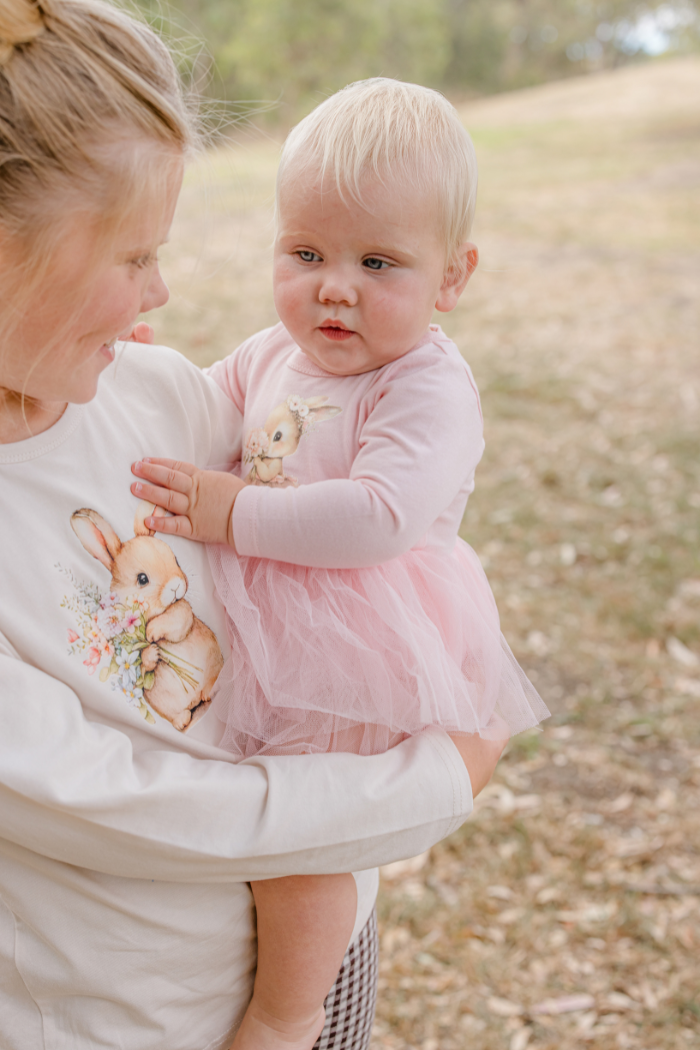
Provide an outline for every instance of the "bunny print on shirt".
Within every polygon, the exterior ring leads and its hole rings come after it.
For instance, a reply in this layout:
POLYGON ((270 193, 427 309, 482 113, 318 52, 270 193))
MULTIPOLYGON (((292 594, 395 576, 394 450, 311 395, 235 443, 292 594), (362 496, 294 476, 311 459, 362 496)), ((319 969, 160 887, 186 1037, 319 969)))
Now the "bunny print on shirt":
POLYGON ((205 713, 211 702, 211 693, 224 661, 218 642, 210 628, 194 615, 191 605, 185 599, 189 583, 171 548, 144 525, 146 516, 163 512, 144 502, 138 507, 134 523, 134 538, 122 541, 108 522, 94 509, 82 508, 71 514, 71 527, 86 550, 112 575, 108 593, 102 593, 95 585, 78 582, 70 571, 66 573, 76 592, 62 604, 76 615, 77 631, 69 628, 68 637, 72 653, 84 654, 88 675, 98 670, 101 682, 112 678, 112 687, 121 689, 127 702, 151 724, 155 724, 154 712, 171 723, 177 731, 186 731, 205 713))
POLYGON ((243 462, 253 464, 245 480, 248 484, 263 485, 273 484, 281 487, 298 486, 297 479, 283 471, 283 459, 295 453, 302 438, 318 424, 341 414, 341 408, 324 404, 329 399, 325 396, 310 397, 305 399, 297 395, 290 395, 272 411, 263 427, 255 428, 249 432, 246 442, 243 462))

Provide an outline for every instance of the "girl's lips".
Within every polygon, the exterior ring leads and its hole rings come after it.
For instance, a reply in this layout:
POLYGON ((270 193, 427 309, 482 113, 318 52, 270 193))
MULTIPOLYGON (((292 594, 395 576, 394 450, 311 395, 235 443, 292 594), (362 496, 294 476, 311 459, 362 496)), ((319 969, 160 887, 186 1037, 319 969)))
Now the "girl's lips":
POLYGON ((320 326, 319 331, 326 337, 335 341, 343 341, 349 338, 355 334, 353 331, 333 326, 320 326))
POLYGON ((115 345, 117 340, 115 339, 110 342, 111 343, 101 345, 100 352, 106 356, 110 362, 114 359, 115 355, 115 345))

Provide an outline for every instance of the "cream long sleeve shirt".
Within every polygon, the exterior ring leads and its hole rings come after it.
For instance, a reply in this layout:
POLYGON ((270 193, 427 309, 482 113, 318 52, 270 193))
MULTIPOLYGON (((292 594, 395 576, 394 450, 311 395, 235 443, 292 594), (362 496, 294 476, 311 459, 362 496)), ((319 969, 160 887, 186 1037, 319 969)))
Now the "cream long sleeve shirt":
MULTIPOLYGON (((379 757, 367 758, 342 754, 249 760, 236 766, 218 746, 219 726, 210 712, 181 732, 165 700, 185 697, 227 645, 222 612, 215 601, 204 548, 172 537, 160 548, 151 537, 138 535, 137 502, 129 492, 131 462, 145 455, 166 456, 221 467, 240 457, 241 415, 213 382, 170 349, 126 346, 103 376, 94 402, 74 406, 47 432, 13 445, 0 445, 0 699, 3 727, 0 737, 0 1047, 4 1050, 217 1050, 225 1047, 250 994, 255 962, 254 918, 248 880, 296 873, 361 870, 421 852, 460 825, 472 808, 470 782, 455 747, 440 731, 431 730, 379 757), (137 678, 140 630, 167 599, 168 625, 159 642, 171 665, 159 664, 153 679, 137 678), (138 604, 131 592, 149 595, 150 604, 138 604)), ((371 906, 374 876, 359 879, 361 922, 371 906)))

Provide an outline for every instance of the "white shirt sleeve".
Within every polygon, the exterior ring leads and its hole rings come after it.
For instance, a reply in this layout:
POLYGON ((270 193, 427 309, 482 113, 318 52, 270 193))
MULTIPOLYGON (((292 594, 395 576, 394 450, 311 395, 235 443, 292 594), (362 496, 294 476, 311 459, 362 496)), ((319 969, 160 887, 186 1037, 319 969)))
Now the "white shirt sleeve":
POLYGON ((482 423, 476 392, 462 364, 444 357, 432 365, 390 378, 360 431, 360 450, 354 460, 349 478, 333 479, 280 490, 254 486, 247 487, 237 497, 233 512, 233 531, 237 551, 242 555, 263 557, 301 565, 325 568, 360 568, 376 565, 402 555, 416 545, 462 490, 466 493, 483 450, 482 423))
POLYGON ((250 759, 237 765, 157 748, 136 754, 128 737, 112 727, 87 720, 77 696, 66 685, 20 660, 0 635, 0 682, 2 686, 3 731, 0 735, 0 836, 43 856, 109 874, 144 879, 191 882, 237 882, 285 875, 360 870, 420 853, 458 827, 472 810, 472 796, 468 775, 455 746, 442 731, 431 729, 378 757, 341 754, 250 759))

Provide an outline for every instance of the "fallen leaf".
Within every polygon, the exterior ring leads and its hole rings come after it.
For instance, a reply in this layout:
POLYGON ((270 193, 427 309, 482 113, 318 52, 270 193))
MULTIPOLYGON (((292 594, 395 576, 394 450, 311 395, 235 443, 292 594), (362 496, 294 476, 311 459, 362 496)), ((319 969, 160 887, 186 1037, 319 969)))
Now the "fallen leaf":
POLYGON ((568 923, 597 923, 606 921, 614 915, 617 910, 617 905, 614 901, 606 904, 591 904, 583 907, 575 911, 571 910, 557 912, 556 917, 558 921, 568 923))
POLYGON ((486 1005, 490 1012, 497 1016, 504 1017, 509 1017, 518 1016, 524 1013, 523 1007, 519 1004, 503 998, 493 996, 488 999, 486 1005))
POLYGON ((626 994, 618 992, 611 992, 606 998, 605 1005, 611 1009, 617 1011, 634 1009, 638 1008, 640 1004, 626 994))
POLYGON ((687 667, 696 667, 700 666, 700 658, 677 638, 670 636, 666 642, 666 648, 670 656, 679 663, 687 667))
POLYGON ((494 885, 487 888, 486 895, 489 897, 507 901, 512 899, 514 895, 514 891, 507 887, 499 885, 494 885))
POLYGON ((634 796, 630 792, 625 792, 619 796, 608 805, 607 809, 609 813, 614 814, 623 812, 631 806, 634 800, 634 796))
POLYGON ((525 915, 525 909, 521 907, 516 907, 505 910, 499 915, 497 917, 496 921, 502 925, 510 925, 516 922, 525 915))
POLYGON ((555 1015, 573 1012, 591 1010, 595 1004, 593 996, 585 994, 578 994, 544 1000, 530 1008, 529 1013, 533 1015, 555 1015))
POLYGON ((509 1046, 509 1050, 526 1050, 532 1033, 530 1028, 525 1026, 518 1029, 511 1038, 509 1046))

